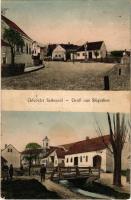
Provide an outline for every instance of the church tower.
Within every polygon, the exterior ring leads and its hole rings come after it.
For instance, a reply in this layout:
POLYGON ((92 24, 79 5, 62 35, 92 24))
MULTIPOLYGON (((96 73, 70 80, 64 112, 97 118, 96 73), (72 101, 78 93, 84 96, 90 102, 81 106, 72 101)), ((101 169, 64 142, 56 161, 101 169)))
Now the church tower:
POLYGON ((49 140, 47 136, 43 139, 43 149, 46 150, 50 148, 49 144, 49 140))

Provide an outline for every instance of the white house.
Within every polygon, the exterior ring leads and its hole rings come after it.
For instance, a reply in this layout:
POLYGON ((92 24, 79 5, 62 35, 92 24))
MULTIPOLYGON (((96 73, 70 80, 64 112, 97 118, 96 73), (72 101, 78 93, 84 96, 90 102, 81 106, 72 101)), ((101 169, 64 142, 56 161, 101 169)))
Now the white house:
POLYGON ((3 158, 7 161, 8 165, 12 164, 14 168, 19 168, 20 166, 20 162, 21 154, 13 145, 9 144, 10 145, 5 145, 5 147, 2 151, 1 154, 3 158))
POLYGON ((52 147, 51 149, 50 147, 50 152, 43 158, 42 158, 40 162, 41 164, 45 164, 46 166, 55 167, 60 166, 64 166, 65 154, 65 150, 63 148, 57 147, 52 147))
POLYGON ((66 51, 61 45, 57 45, 57 47, 53 50, 52 55, 52 60, 64 60, 65 62, 66 58, 66 51))
POLYGON ((43 146, 41 148, 35 149, 25 149, 22 153, 21 161, 24 166, 26 166, 28 165, 28 161, 25 159, 27 156, 31 156, 35 158, 32 160, 32 164, 35 165, 45 164, 46 166, 55 167, 59 165, 64 165, 65 151, 63 147, 51 146, 50 145, 50 141, 47 136, 43 139, 43 146))
POLYGON ((87 42, 77 49, 75 52, 71 53, 71 60, 89 60, 96 59, 105 58, 107 54, 106 46, 104 42, 105 41, 98 41, 96 42, 87 42))
POLYGON ((67 43, 69 44, 59 44, 53 49, 52 54, 52 60, 62 60, 64 61, 71 60, 71 53, 75 51, 79 46, 73 44, 67 43))
POLYGON ((15 30, 20 33, 24 41, 25 45, 24 47, 18 46, 16 46, 16 51, 15 62, 18 63, 25 63, 25 66, 30 65, 31 65, 33 61, 32 62, 32 57, 31 52, 32 44, 33 40, 19 27, 12 21, 3 15, 1 15, 1 36, 2 40, 1 57, 1 64, 10 64, 11 60, 11 55, 9 46, 7 42, 3 38, 4 30, 10 28, 14 29, 15 30))
POLYGON ((47 136, 43 139, 43 148, 45 152, 46 153, 42 155, 44 156, 41 155, 40 165, 41 164, 45 164, 46 166, 50 166, 55 167, 59 165, 63 165, 62 164, 64 165, 65 151, 63 147, 51 146, 50 145, 50 141, 47 136))
POLYGON ((110 143, 109 135, 106 135, 106 136, 94 138, 88 139, 90 138, 86 138, 86 139, 82 141, 76 142, 70 147, 65 156, 65 166, 68 167, 76 166, 83 167, 94 167, 98 168, 99 166, 104 172, 108 171, 112 172, 113 170, 113 159, 112 155, 108 149, 107 146, 111 144, 110 143))

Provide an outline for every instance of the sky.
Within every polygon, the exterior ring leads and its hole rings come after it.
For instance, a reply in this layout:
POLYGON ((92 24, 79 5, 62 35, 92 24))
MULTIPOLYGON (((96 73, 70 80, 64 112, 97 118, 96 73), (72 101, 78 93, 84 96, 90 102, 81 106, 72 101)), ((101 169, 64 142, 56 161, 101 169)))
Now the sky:
POLYGON ((106 113, 95 113, 61 112, 38 112, 34 111, 26 112, 25 111, 21 112, 15 111, 11 112, 5 111, 7 112, 2 112, 2 148, 7 144, 12 144, 20 151, 24 150, 27 143, 32 142, 36 142, 42 146, 42 141, 47 135, 50 140, 50 145, 60 145, 77 141, 84 140, 87 136, 90 138, 99 136, 96 130, 97 126, 96 122, 97 120, 100 127, 104 135, 109 134, 108 128, 107 115, 106 113))
POLYGON ((8 8, 5 16, 14 21, 18 25, 33 39, 37 41, 45 44, 52 43, 65 43, 69 42, 77 44, 81 44, 87 41, 97 41, 104 40, 106 44, 108 50, 121 49, 130 49, 130 14, 130 0, 36 0, 3 0, 1 8, 8 8))

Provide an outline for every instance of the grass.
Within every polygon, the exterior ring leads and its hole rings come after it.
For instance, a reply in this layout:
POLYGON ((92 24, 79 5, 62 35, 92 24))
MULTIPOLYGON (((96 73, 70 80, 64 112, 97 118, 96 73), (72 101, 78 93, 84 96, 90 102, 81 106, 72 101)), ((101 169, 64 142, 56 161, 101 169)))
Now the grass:
POLYGON ((105 73, 112 68, 114 64, 96 63, 78 63, 78 62, 74 64, 70 62, 47 62, 45 63, 46 67, 38 71, 33 72, 29 73, 26 73, 22 75, 10 77, 6 77, 2 78, 2 89, 30 89, 43 90, 99 90, 97 89, 103 90, 104 86, 103 85, 103 74, 105 73))
POLYGON ((54 192, 52 192, 48 190, 40 183, 37 180, 34 179, 30 180, 20 180, 6 181, 2 181, 1 188, 2 194, 0 195, 6 199, 58 199, 62 198, 60 197, 54 192))

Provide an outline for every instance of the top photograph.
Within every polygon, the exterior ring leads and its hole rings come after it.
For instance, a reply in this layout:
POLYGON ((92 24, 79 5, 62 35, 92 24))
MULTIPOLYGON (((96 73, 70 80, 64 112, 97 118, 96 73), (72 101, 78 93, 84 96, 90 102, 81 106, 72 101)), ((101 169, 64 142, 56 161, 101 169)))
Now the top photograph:
POLYGON ((1 86, 2 90, 71 90, 76 91, 96 90, 117 91, 130 90, 130 36, 130 4, 129 0, 54 0, 29 0, 2 0, 1 5, 1 86))

